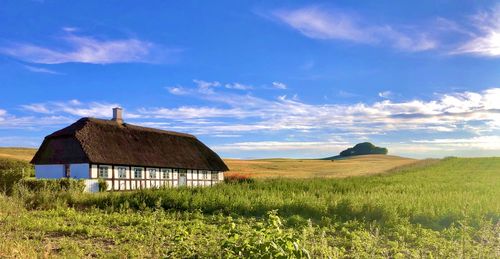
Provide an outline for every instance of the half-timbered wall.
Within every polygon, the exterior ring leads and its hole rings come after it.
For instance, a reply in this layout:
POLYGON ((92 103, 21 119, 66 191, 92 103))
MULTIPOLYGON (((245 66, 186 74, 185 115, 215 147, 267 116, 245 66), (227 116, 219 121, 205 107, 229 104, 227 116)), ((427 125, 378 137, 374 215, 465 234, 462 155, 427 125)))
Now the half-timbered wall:
POLYGON ((104 179, 108 185, 108 190, 112 190, 116 191, 152 188, 175 187, 182 186, 193 187, 211 186, 223 181, 223 173, 216 171, 201 170, 183 169, 128 166, 107 165, 101 164, 97 165, 93 164, 90 168, 89 174, 91 179, 104 179))
MULTIPOLYGON (((183 186, 192 187, 198 187, 211 186, 224 180, 222 172, 203 170, 182 169, 172 168, 164 168, 144 167, 95 164, 70 164, 70 177, 80 179, 89 179, 92 185, 96 185, 96 180, 101 179, 105 180, 108 185, 108 190, 112 190, 116 191, 152 188, 173 187, 183 186)), ((35 172, 36 178, 51 178, 56 179, 65 177, 65 166, 60 164, 55 165, 35 165, 35 172)), ((95 186, 89 189, 94 190, 95 186)))

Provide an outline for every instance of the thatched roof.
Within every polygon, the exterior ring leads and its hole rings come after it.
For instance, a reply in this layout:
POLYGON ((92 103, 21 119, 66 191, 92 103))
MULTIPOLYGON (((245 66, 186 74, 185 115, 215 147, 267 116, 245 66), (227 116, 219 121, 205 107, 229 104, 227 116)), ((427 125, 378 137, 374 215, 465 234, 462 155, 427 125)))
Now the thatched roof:
POLYGON ((138 126, 125 123, 117 123, 116 121, 91 118, 82 118, 71 125, 47 136, 30 163, 37 164, 93 163, 98 164, 131 165, 140 166, 179 168, 224 171, 229 169, 217 154, 192 135, 138 126))

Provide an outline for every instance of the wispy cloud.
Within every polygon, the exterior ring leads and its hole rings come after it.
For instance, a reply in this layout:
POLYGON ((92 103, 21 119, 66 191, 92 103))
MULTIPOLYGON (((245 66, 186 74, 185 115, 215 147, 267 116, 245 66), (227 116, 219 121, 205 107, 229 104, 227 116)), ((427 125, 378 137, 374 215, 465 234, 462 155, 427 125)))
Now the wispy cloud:
POLYGON ((184 95, 189 93, 184 87, 180 86, 175 86, 173 87, 166 87, 167 91, 171 94, 176 95, 184 95))
POLYGON ((400 28, 385 24, 379 25, 372 25, 357 15, 337 10, 316 6, 310 6, 296 9, 285 9, 274 11, 272 15, 309 38, 328 40, 343 40, 366 44, 382 44, 386 43, 398 49, 409 51, 423 51, 433 49, 438 46, 438 41, 426 33, 414 29, 400 28))
POLYGON ((500 150, 500 136, 494 135, 488 135, 484 136, 479 136, 468 138, 450 138, 442 139, 420 140, 412 140, 413 143, 427 144, 437 146, 450 148, 471 149, 499 150, 500 150))
POLYGON ((56 71, 50 69, 39 67, 37 67, 25 65, 24 67, 28 70, 32 72, 39 73, 44 73, 49 74, 60 75, 63 74, 56 71))
POLYGON ((243 84, 241 83, 236 82, 234 83, 225 84, 225 87, 229 89, 245 90, 249 90, 254 88, 250 85, 243 84))
POLYGON ((347 91, 343 90, 339 90, 337 94, 340 97, 345 98, 349 98, 360 97, 361 95, 347 91))
POLYGON ((9 113, 5 110, 0 109, 0 129, 12 129, 35 130, 40 130, 41 128, 52 127, 59 125, 64 125, 72 122, 72 118, 65 116, 45 114, 41 116, 35 116, 31 115, 27 116, 17 116, 9 113))
POLYGON ((390 99, 393 95, 394 94, 390 91, 382 91, 384 92, 380 92, 378 93, 379 97, 385 98, 386 99, 390 99))
POLYGON ((272 86, 277 89, 287 89, 287 85, 281 82, 274 81, 273 83, 272 81, 272 86))
POLYGON ((500 5, 498 5, 490 10, 477 13, 478 14, 471 16, 472 24, 475 28, 477 32, 470 32, 472 35, 468 41, 462 44, 451 53, 454 54, 468 54, 489 57, 500 57, 500 5))
MULTIPOLYGON (((489 142, 500 143, 497 136, 500 128, 500 88, 492 88, 477 92, 455 92, 436 95, 431 100, 417 100, 399 101, 387 100, 371 103, 341 104, 309 104, 299 100, 282 96, 270 99, 266 99, 246 94, 238 94, 219 91, 224 84, 197 80, 196 88, 182 88, 183 94, 193 98, 203 99, 204 106, 156 107, 144 107, 126 111, 125 115, 129 122, 152 127, 188 132, 203 136, 235 138, 236 142, 216 145, 218 151, 256 150, 271 151, 301 150, 316 154, 339 149, 358 141, 386 135, 394 141, 387 144, 393 149, 409 155, 413 143, 416 152, 434 152, 439 155, 439 150, 446 150, 448 156, 457 150, 473 149, 478 150, 499 150, 498 145, 489 142), (259 141, 240 141, 240 136, 259 135, 259 141), (267 141, 264 136, 277 136, 281 136, 267 141), (332 141, 331 136, 343 136, 332 141), (414 138, 416 132, 421 139, 414 138)), ((79 117, 88 116, 106 118, 111 117, 111 109, 119 104, 102 102, 83 102, 76 100, 61 102, 52 102, 28 104, 21 107, 29 114, 25 116, 15 116, 0 108, 0 129, 21 128, 33 129, 71 123, 79 117)))
POLYGON ((151 42, 140 40, 135 38, 121 39, 100 39, 89 36, 79 36, 67 31, 68 34, 60 38, 61 42, 67 47, 63 48, 57 47, 42 46, 30 43, 12 43, 0 47, 0 53, 6 55, 22 60, 26 62, 43 64, 80 63, 102 64, 139 62, 148 63, 156 63, 165 61, 171 53, 175 52, 175 50, 165 48, 151 42))
MULTIPOLYGON (((350 104, 308 104, 294 98, 290 99, 285 96, 281 96, 274 99, 265 99, 249 95, 231 94, 213 91, 202 93, 196 90, 185 91, 184 93, 213 103, 213 105, 201 107, 193 106, 186 106, 175 108, 158 108, 141 110, 139 114, 147 114, 156 118, 183 121, 182 129, 189 129, 201 134, 211 133, 222 134, 232 134, 236 132, 258 132, 287 130, 302 131, 331 131, 365 135, 404 131, 435 132, 464 132, 468 131, 477 133, 500 129, 500 107, 497 103, 500 98, 500 88, 492 88, 479 92, 460 92, 437 95, 435 99, 429 101, 421 100, 413 100, 397 102, 390 100, 386 100, 369 104, 364 103, 350 104), (209 123, 203 121, 205 127, 199 128, 196 122, 190 123, 189 118, 210 119, 209 123), (239 120, 228 122, 222 118, 239 120)), ((391 93, 382 91, 381 96, 390 97, 391 93)))
MULTIPOLYGON (((111 116, 111 112, 113 107, 118 107, 121 105, 114 103, 103 103, 97 102, 83 103, 78 100, 71 100, 64 102, 55 102, 37 103, 24 105, 20 106, 27 111, 44 114, 62 114, 81 117, 98 117, 107 118, 111 116)), ((127 116, 134 116, 134 113, 127 113, 127 116)))
POLYGON ((349 144, 348 142, 316 141, 255 141, 253 142, 239 142, 221 145, 214 146, 214 149, 221 151, 230 151, 234 150, 245 151, 284 151, 291 150, 298 151, 311 150, 318 151, 318 150, 331 152, 333 150, 337 150, 341 148, 345 148, 349 144))

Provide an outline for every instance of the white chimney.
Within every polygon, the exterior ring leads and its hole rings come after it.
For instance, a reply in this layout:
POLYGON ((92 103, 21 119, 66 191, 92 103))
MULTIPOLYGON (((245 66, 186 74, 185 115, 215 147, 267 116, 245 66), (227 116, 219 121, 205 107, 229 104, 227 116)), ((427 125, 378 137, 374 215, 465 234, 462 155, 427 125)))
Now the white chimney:
POLYGON ((123 123, 123 119, 122 115, 123 109, 119 107, 115 107, 114 109, 113 107, 113 116, 112 120, 116 122, 121 124, 123 123))

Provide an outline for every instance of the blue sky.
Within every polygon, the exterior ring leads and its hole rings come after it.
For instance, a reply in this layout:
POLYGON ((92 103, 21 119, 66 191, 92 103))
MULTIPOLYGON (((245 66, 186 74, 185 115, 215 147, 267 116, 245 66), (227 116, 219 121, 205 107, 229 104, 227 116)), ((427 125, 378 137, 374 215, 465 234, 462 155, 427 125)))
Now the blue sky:
POLYGON ((110 118, 112 107, 123 106, 126 122, 194 134, 224 157, 254 158, 259 157, 321 157, 333 155, 358 142, 369 141, 388 148, 391 154, 414 157, 473 156, 500 155, 500 5, 492 1, 324 1, 146 1, 16 1, 0 1, 0 146, 39 147, 44 136, 83 117, 110 118))

